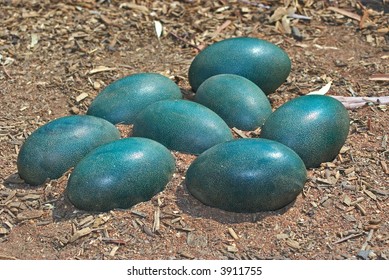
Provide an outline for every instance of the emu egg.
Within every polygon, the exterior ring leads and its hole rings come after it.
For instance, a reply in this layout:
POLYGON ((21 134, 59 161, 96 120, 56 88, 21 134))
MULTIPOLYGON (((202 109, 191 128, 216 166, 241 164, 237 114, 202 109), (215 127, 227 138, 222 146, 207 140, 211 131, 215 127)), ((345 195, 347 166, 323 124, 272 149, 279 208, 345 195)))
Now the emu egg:
POLYGON ((219 143, 227 141, 233 138, 232 134, 228 126, 221 117, 211 110, 204 106, 195 102, 184 100, 164 100, 152 104, 145 108, 137 117, 134 122, 133 131, 133 136, 149 138, 159 142, 172 150, 193 154, 199 154, 211 147, 219 143))
POLYGON ((168 99, 178 99, 182 98, 181 90, 172 80, 160 74, 154 73, 138 73, 120 79, 107 86, 103 91, 98 94, 91 104, 86 114, 103 118, 115 124, 119 123, 132 124, 134 119, 139 112, 147 106, 157 101, 168 99))
POLYGON ((269 116, 262 128, 261 137, 277 141, 284 144, 294 150, 303 160, 307 168, 319 167, 321 163, 332 161, 338 154, 345 142, 349 131, 350 123, 348 112, 341 102, 329 96, 317 95, 307 95, 290 100, 281 106, 269 116))
POLYGON ((197 90, 195 97, 195 101, 209 108, 218 114, 229 126, 244 130, 253 130, 261 126, 272 112, 272 109, 268 98, 258 86, 244 77, 233 74, 220 74, 211 77, 204 81, 197 90))
POLYGON ((186 175, 186 185, 188 190, 193 196, 206 205, 228 211, 237 212, 248 212, 271 211, 279 209, 292 202, 302 190, 306 180, 306 170, 303 162, 296 153, 284 145, 274 141, 263 139, 250 139, 246 138, 230 141, 216 145, 203 153, 195 159, 188 169, 186 175))
POLYGON ((188 75, 190 84, 193 90, 197 91, 198 87, 209 77, 219 74, 236 74, 244 77, 250 80, 259 86, 263 91, 267 95, 275 91, 287 78, 291 70, 291 62, 289 57, 286 52, 279 47, 272 43, 261 39, 248 37, 239 37, 235 38, 231 38, 220 41, 209 46, 202 51, 195 57, 190 66, 188 75))
POLYGON ((120 134, 117 128, 109 122, 103 119, 92 116, 80 115, 75 116, 65 116, 52 121, 42 126, 33 132, 26 140, 22 146, 18 155, 17 164, 19 176, 27 183, 33 185, 39 185, 43 183, 48 179, 56 179, 60 177, 70 168, 74 166, 90 151, 100 145, 116 140, 120 138, 120 134))
POLYGON ((137 203, 150 200, 153 196, 163 190, 171 178, 175 169, 175 160, 169 150, 162 145, 150 139, 138 138, 124 138, 99 147, 92 151, 76 165, 69 179, 66 191, 67 196, 74 206, 82 210, 95 211, 108 211, 115 208, 119 208, 124 209, 129 208, 137 203))

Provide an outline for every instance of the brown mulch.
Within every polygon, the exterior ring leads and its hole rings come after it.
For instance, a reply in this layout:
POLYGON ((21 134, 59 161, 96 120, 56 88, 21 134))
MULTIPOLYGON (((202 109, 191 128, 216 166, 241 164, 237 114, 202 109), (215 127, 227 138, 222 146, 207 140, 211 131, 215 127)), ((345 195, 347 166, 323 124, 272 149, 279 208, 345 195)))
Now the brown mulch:
MULTIPOLYGON (((68 174, 37 187, 29 187, 17 175, 16 158, 23 141, 38 127, 55 118, 72 114, 83 114, 92 100, 106 85, 126 75, 141 72, 157 72, 169 77, 179 85, 189 100, 192 95, 187 79, 187 71, 194 56, 206 46, 223 39, 238 36, 251 36, 269 40, 286 50, 292 61, 292 73, 286 82, 269 97, 274 108, 293 98, 318 89, 332 80, 330 95, 345 96, 389 96, 389 15, 380 10, 388 6, 366 8, 358 1, 102 1, 89 0, 45 1, 1 0, 0 5, 0 144, 0 259, 317 259, 389 259, 389 188, 388 151, 389 118, 387 105, 371 104, 349 111, 352 122, 348 139, 339 156, 333 161, 311 170, 303 192, 294 203, 279 211, 250 214, 231 213, 205 206, 189 195, 183 183, 186 170, 195 156, 174 152, 177 162, 177 170, 167 188, 151 200, 137 205, 127 210, 117 210, 104 213, 90 213, 76 210, 63 196, 68 174), (155 30, 155 20, 162 24, 163 32, 159 39, 155 30)), ((249 137, 257 137, 259 132, 240 132, 249 137)), ((125 136, 132 127, 119 125, 125 136)))

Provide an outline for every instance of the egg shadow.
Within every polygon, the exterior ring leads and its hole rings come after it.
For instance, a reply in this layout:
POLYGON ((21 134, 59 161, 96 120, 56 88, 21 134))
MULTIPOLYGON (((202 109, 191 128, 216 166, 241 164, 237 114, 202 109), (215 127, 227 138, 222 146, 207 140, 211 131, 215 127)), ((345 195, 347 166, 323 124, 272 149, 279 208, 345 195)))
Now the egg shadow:
POLYGON ((54 222, 59 222, 71 220, 87 214, 90 215, 98 214, 99 213, 89 212, 77 209, 70 201, 67 197, 66 192, 63 192, 60 197, 51 204, 53 204, 53 208, 52 217, 54 222))
POLYGON ((32 190, 37 190, 41 188, 43 184, 35 186, 31 185, 27 183, 19 176, 18 172, 16 172, 3 179, 3 184, 6 188, 14 190, 20 189, 34 191, 32 190))
POLYGON ((211 219, 223 224, 236 224, 245 222, 254 223, 258 222, 266 218, 266 217, 283 215, 287 211, 294 206, 296 199, 284 207, 280 209, 273 211, 267 211, 251 213, 243 213, 231 212, 208 206, 204 204, 190 194, 187 188, 184 180, 176 189, 176 196, 177 200, 176 203, 182 212, 195 218, 200 218, 211 219))

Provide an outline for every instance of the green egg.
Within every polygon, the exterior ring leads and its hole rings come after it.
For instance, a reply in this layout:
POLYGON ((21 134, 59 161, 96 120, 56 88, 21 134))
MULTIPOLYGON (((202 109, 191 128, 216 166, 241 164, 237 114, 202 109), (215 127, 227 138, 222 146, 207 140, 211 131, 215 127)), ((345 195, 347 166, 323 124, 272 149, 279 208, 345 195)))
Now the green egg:
POLYGON ((190 66, 188 75, 190 85, 195 92, 203 82, 210 77, 219 74, 236 74, 244 77, 255 83, 267 95, 275 91, 281 84, 285 82, 291 70, 291 62, 286 52, 279 47, 272 43, 261 39, 248 37, 239 37, 235 38, 231 38, 220 41, 209 46, 203 50, 195 57, 190 66))
POLYGON ((109 85, 101 92, 100 92, 92 102, 86 114, 103 118, 114 124, 122 123, 125 124, 132 124, 137 114, 143 109, 154 102, 167 99, 178 99, 182 98, 181 90, 172 80, 160 74, 154 73, 138 73, 120 79, 115 81, 109 85))
POLYGON ((332 161, 336 157, 347 138, 350 125, 350 119, 347 111, 341 102, 329 96, 317 95, 307 95, 290 100, 281 106, 269 116, 262 128, 261 137, 277 141, 284 144, 294 150, 303 160, 307 168, 318 167, 321 163, 332 161))
POLYGON ((254 130, 262 125, 270 114, 273 112, 268 98, 258 86, 244 77, 233 74, 220 74, 211 77, 204 81, 197 90, 194 100, 199 103, 207 107, 215 112, 231 127, 235 127, 242 130, 254 130))
POLYGON ((66 194, 73 205, 80 209, 90 211, 108 211, 112 209, 119 208, 124 209, 129 208, 138 203, 149 200, 155 195, 163 190, 171 178, 175 170, 175 160, 169 150, 162 145, 152 140, 148 139, 132 137, 118 140, 99 147, 92 151, 76 165, 69 179, 66 190, 66 194))
POLYGON ((109 122, 103 119, 92 116, 80 115, 75 116, 65 116, 52 121, 42 126, 33 132, 26 140, 22 146, 18 155, 17 162, 18 173, 25 182, 32 185, 39 185, 43 183, 48 179, 56 179, 60 177, 70 168, 74 166, 89 152, 93 149, 103 144, 116 140, 120 138, 120 134, 117 128, 109 122))
POLYGON ((211 147, 219 143, 227 141, 233 138, 232 134, 227 124, 216 113, 204 106, 195 102, 184 100, 164 100, 152 104, 145 108, 137 117, 134 122, 133 131, 133 136, 149 138, 159 142, 172 150, 178 151, 191 154, 199 154, 211 147))
POLYGON ((247 139, 234 140, 219 144, 206 151, 197 157, 187 170, 185 182, 187 189, 193 196, 206 205, 228 211, 245 213, 277 210, 291 203, 303 189, 307 176, 304 164, 296 153, 284 145, 274 141, 263 139, 247 139))

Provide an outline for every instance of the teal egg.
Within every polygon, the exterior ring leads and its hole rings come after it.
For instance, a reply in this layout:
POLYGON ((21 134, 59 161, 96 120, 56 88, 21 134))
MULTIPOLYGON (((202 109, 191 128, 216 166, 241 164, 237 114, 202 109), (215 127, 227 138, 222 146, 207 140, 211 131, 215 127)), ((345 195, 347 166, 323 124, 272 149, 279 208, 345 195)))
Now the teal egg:
POLYGON ((247 139, 234 140, 219 144, 206 151, 197 157, 187 170, 185 182, 188 191, 201 202, 209 206, 232 212, 249 212, 271 211, 279 209, 292 202, 303 189, 307 176, 304 164, 296 153, 284 145, 274 141, 263 139, 247 139))
POLYGON ((169 150, 162 145, 150 139, 138 138, 133 137, 118 140, 99 147, 92 151, 77 164, 70 176, 66 190, 66 194, 72 204, 80 209, 90 211, 108 211, 112 209, 119 208, 124 209, 129 208, 138 203, 149 200, 155 195, 163 190, 171 178, 175 170, 175 160, 169 150))
POLYGON ((106 87, 103 91, 98 94, 89 107, 87 114, 103 118, 114 124, 121 123, 128 124, 132 124, 137 114, 143 109, 154 102, 167 99, 178 99, 182 98, 182 94, 180 88, 170 79, 160 74, 154 73, 138 73, 120 79, 115 81, 106 87))
POLYGON ((159 142, 172 150, 193 154, 199 154, 211 147, 219 143, 227 141, 233 138, 231 131, 226 123, 215 112, 200 104, 186 100, 164 100, 152 104, 145 108, 137 117, 134 122, 133 131, 133 136, 149 138, 159 142))
POLYGON ((332 161, 338 154, 345 142, 349 131, 350 123, 348 112, 341 102, 329 96, 317 95, 307 95, 290 100, 282 105, 269 116, 262 128, 261 137, 277 141, 284 144, 294 150, 303 160, 307 168, 318 167, 321 163, 332 161))
POLYGON ((31 134, 26 140, 22 146, 18 155, 17 162, 18 173, 25 182, 32 185, 39 185, 43 183, 48 179, 56 179, 60 177, 70 168, 74 166, 89 152, 93 149, 103 144, 116 140, 120 138, 120 134, 117 128, 109 122, 103 119, 92 116, 80 115, 75 116, 65 116, 52 121, 40 127, 31 134))
POLYGON ((233 74, 220 74, 211 77, 204 81, 197 90, 194 100, 199 103, 207 107, 215 112, 231 127, 235 127, 242 130, 254 130, 262 125, 270 114, 273 112, 268 98, 258 86, 244 77, 233 74))
POLYGON ((291 70, 291 62, 289 57, 286 52, 276 45, 262 39, 246 37, 239 37, 235 38, 231 38, 220 41, 209 46, 203 50, 195 57, 190 66, 188 75, 190 85, 195 92, 203 82, 210 77, 219 74, 236 74, 244 77, 250 80, 263 90, 263 92, 267 95, 275 91, 287 78, 291 70))

